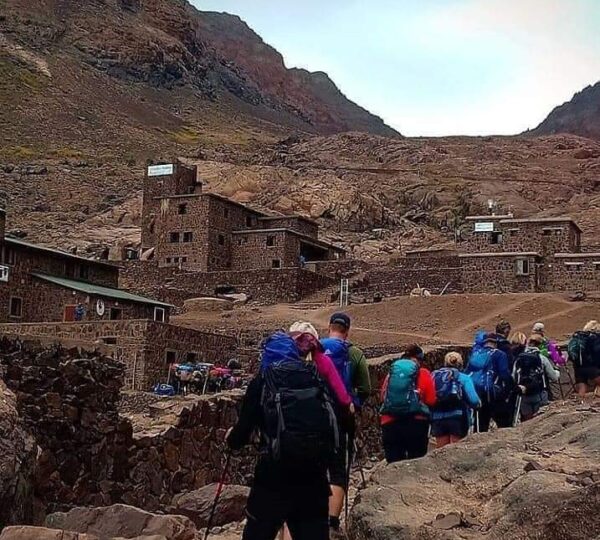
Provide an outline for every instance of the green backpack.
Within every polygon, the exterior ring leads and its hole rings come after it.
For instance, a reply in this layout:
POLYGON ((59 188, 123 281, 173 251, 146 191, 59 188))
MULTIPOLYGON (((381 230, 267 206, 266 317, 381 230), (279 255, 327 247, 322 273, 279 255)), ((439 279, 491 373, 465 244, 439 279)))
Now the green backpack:
POLYGON ((381 409, 381 414, 393 416, 403 416, 429 412, 428 409, 422 404, 417 391, 417 380, 419 372, 419 368, 415 361, 408 359, 400 359, 393 362, 391 367, 388 385, 383 405, 381 409))
POLYGON ((568 344, 568 354, 569 358, 573 363, 575 365, 581 367, 589 364, 591 359, 589 357, 588 350, 588 341, 590 337, 590 332, 579 331, 574 334, 568 344))

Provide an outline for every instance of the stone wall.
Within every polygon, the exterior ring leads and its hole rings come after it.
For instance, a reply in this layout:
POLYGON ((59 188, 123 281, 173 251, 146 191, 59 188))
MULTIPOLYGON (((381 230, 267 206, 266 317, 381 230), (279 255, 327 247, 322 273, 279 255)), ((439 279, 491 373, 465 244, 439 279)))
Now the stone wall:
POLYGON ((462 292, 463 288, 462 284, 460 262, 457 256, 446 257, 401 259, 387 266, 366 271, 359 283, 351 287, 351 293, 361 296, 370 297, 376 294, 380 294, 386 297, 407 295, 418 285, 427 289, 433 294, 440 294, 447 286, 446 293, 455 293, 462 292))
POLYGON ((244 231, 233 234, 233 241, 234 247, 232 255, 232 270, 239 271, 248 268, 256 269, 261 268, 265 269, 294 267, 299 265, 299 245, 298 238, 285 231, 244 231))
POLYGON ((535 255, 520 254, 516 255, 509 255, 497 254, 493 256, 469 255, 461 256, 462 269, 461 274, 463 291, 471 293, 525 293, 538 291, 538 267, 537 263, 538 259, 535 255), (529 275, 517 276, 516 263, 517 259, 524 259, 528 261, 529 267, 529 275))
POLYGON ((298 216, 282 216, 280 217, 267 217, 259 218, 259 221, 263 229, 273 229, 284 228, 292 230, 309 237, 316 239, 318 238, 319 226, 317 223, 309 219, 298 216))
POLYGON ((129 423, 120 421, 117 408, 123 375, 123 366, 109 358, 99 359, 90 355, 71 352, 58 348, 37 350, 28 348, 22 349, 18 343, 1 340, 0 345, 0 362, 5 368, 5 383, 17 394, 17 410, 40 448, 38 455, 34 487, 35 496, 43 507, 51 511, 68 506, 94 505, 99 506, 109 503, 117 493, 111 493, 111 482, 124 483, 128 480, 128 454, 131 438, 131 427, 129 423))
POLYGON ((157 383, 166 382, 168 371, 167 358, 176 363, 185 361, 190 354, 195 354, 198 360, 213 363, 224 362, 235 355, 237 341, 235 337, 208 332, 203 332, 173 325, 145 320, 125 320, 118 321, 66 323, 0 324, 0 335, 34 340, 49 345, 61 343, 65 346, 83 348, 89 351, 99 351, 124 364, 123 384, 125 388, 149 391, 157 383))
POLYGON ((587 292, 600 290, 600 253, 586 253, 585 255, 573 256, 556 256, 550 259, 548 264, 543 267, 542 271, 543 289, 549 291, 582 291, 587 292))
POLYGON ((502 241, 503 251, 525 251, 536 252, 545 257, 557 253, 572 253, 579 250, 579 234, 572 222, 563 220, 551 221, 506 220, 501 222, 503 233, 502 241))

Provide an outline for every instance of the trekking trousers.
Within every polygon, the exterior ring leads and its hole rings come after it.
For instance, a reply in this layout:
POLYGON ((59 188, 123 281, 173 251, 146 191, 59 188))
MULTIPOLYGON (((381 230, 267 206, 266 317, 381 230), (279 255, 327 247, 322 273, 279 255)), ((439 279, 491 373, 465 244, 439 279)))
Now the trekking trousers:
POLYGON ((392 422, 382 426, 382 440, 386 459, 388 463, 393 463, 399 461, 423 457, 427 454, 428 446, 428 439, 430 423, 428 419, 418 419, 411 417, 399 418, 392 422))
POLYGON ((319 489, 309 493, 304 489, 297 491, 294 486, 290 486, 289 494, 278 491, 272 491, 262 486, 252 487, 247 508, 247 523, 243 533, 242 540, 275 540, 280 529, 286 522, 293 540, 329 540, 329 514, 328 510, 329 494, 319 489))

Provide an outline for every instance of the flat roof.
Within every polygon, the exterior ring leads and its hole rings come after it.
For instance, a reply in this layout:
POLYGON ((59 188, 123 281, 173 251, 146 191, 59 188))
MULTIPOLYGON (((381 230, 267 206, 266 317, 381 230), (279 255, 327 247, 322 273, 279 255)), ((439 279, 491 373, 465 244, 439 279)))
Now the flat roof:
POLYGON ((67 258, 74 259, 79 261, 111 268, 118 270, 118 266, 109 262, 94 259, 90 259, 76 255, 57 249, 36 245, 11 236, 5 236, 5 242, 12 245, 26 249, 36 250, 42 252, 67 258))
POLYGON ((169 304, 144 297, 121 290, 65 278, 53 276, 41 273, 31 273, 32 276, 39 279, 62 287, 92 295, 119 300, 168 308, 174 307, 169 304))
POLYGON ((532 218, 508 219, 502 220, 502 223, 541 223, 539 224, 548 223, 569 223, 576 227, 580 232, 581 230, 577 224, 574 219, 568 216, 561 216, 563 217, 549 218, 532 218))
POLYGON ((489 252, 487 253, 465 253, 459 254, 459 258, 473 258, 496 257, 501 257, 506 256, 515 257, 522 256, 520 257, 529 256, 539 256, 539 253, 535 252, 489 252))
POLYGON ((260 216, 261 217, 266 217, 266 214, 260 211, 252 209, 251 207, 235 201, 222 195, 212 192, 204 192, 200 195, 203 197, 218 199, 219 200, 241 208, 247 211, 260 216))
POLYGON ((314 220, 298 214, 290 214, 292 215, 272 216, 266 216, 258 218, 261 221, 276 220, 289 219, 296 219, 310 223, 318 226, 318 223, 314 220))
POLYGON ((582 258, 580 259, 587 258, 599 258, 600 256, 600 252, 588 252, 586 253, 558 253, 554 254, 555 259, 556 258, 582 258))
POLYGON ((319 247, 325 247, 343 252, 347 251, 345 249, 328 242, 310 237, 299 232, 288 228, 275 228, 271 229, 253 229, 234 231, 231 233, 237 235, 258 234, 281 233, 287 233, 298 237, 306 243, 311 243, 319 247))
POLYGON ((465 217, 466 222, 467 221, 491 220, 498 220, 509 219, 515 217, 511 214, 506 214, 504 215, 493 215, 473 216, 469 216, 465 217))
POLYGON ((427 248, 405 251, 406 255, 413 254, 427 253, 448 252, 457 252, 457 248, 453 246, 451 247, 428 248, 427 248))

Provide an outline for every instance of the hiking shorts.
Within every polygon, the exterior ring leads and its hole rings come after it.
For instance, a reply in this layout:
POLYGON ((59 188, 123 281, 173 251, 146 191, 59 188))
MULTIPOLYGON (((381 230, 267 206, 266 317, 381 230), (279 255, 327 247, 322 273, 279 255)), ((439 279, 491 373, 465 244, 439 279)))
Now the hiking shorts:
POLYGON ((592 381, 600 377, 600 367, 594 366, 584 366, 582 367, 576 367, 574 371, 575 373, 575 380, 577 384, 587 384, 592 381))
POLYGON ((346 490, 348 486, 348 472, 347 468, 348 464, 347 457, 347 453, 348 435, 340 430, 340 447, 333 457, 328 468, 329 477, 329 481, 331 485, 342 488, 346 490))
POLYGON ((468 434, 468 422, 463 414, 462 416, 457 416, 433 420, 431 425, 432 431, 432 435, 435 437, 451 436, 463 438, 468 434))

